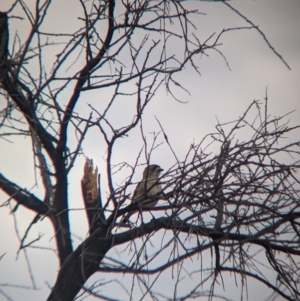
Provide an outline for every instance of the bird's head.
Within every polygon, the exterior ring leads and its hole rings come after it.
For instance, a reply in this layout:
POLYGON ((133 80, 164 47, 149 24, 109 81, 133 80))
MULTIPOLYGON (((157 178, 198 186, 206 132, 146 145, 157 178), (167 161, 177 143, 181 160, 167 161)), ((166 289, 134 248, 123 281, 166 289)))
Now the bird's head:
POLYGON ((149 178, 158 178, 160 174, 163 170, 159 165, 153 164, 148 166, 144 169, 143 176, 144 179, 149 178))

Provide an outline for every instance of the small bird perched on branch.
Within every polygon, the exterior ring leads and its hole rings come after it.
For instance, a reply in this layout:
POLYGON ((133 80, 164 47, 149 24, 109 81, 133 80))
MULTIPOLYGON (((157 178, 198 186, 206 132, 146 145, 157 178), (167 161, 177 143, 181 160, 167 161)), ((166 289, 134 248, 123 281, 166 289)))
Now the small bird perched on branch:
MULTIPOLYGON (((151 198, 146 197, 154 197, 162 192, 162 186, 158 181, 160 174, 163 170, 159 165, 153 164, 148 166, 144 169, 142 181, 138 183, 138 184, 135 190, 132 199, 130 203, 141 202, 145 208, 150 208, 155 207, 158 202, 158 199, 151 200, 151 198)), ((135 210, 131 212, 128 212, 126 216, 121 220, 121 223, 125 223, 129 221, 130 216, 139 211, 135 210)))

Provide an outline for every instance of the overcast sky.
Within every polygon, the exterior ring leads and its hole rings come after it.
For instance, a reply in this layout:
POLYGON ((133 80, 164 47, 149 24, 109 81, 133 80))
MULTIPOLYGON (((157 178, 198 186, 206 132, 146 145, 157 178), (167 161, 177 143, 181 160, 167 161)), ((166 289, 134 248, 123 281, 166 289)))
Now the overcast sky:
MULTIPOLYGON (((175 101, 163 88, 158 91, 153 101, 146 110, 144 127, 150 144, 153 131, 158 132, 159 128, 155 116, 159 119, 169 139, 179 158, 183 159, 191 144, 199 141, 210 132, 214 132, 217 119, 222 123, 235 120, 242 114, 254 99, 264 100, 267 88, 269 102, 268 113, 277 116, 296 110, 289 118, 292 126, 299 122, 300 91, 300 0, 234 0, 229 3, 241 12, 261 29, 271 44, 290 66, 290 71, 272 51, 257 32, 253 30, 245 30, 228 32, 221 39, 223 45, 220 49, 227 59, 229 66, 217 52, 210 52, 208 57, 204 56, 197 61, 202 76, 190 69, 185 70, 175 78, 191 93, 178 92, 185 104, 175 101)), ((1 226, 0 233, 0 256, 6 252, 0 263, 0 284, 6 283, 28 287, 32 287, 23 253, 17 254, 19 244, 14 231, 14 222, 8 208, 1 208, 0 213, 1 226)), ((0 286, 0 290, 4 292, 14 300, 44 300, 49 292, 46 282, 53 286, 58 268, 56 254, 52 250, 39 251, 31 250, 28 255, 32 263, 33 272, 36 276, 37 290, 25 289, 16 289, 0 286)), ((31 150, 30 142, 20 139, 11 143, 1 140, 0 170, 4 175, 28 189, 32 188, 35 182, 30 155, 24 159, 24 149, 31 150)), ((191 5, 196 6, 204 15, 199 15, 194 21, 203 38, 228 27, 249 26, 243 20, 221 3, 192 1, 191 5)), ((62 23, 57 20, 65 20, 64 30, 74 31, 76 19, 81 13, 80 6, 73 0, 74 4, 70 5, 70 1, 53 1, 54 7, 51 22, 48 26, 55 31, 60 29, 62 23)), ((104 172, 105 147, 96 132, 87 138, 84 144, 84 154, 93 159, 100 171, 104 172)), ((114 154, 115 162, 129 161, 132 165, 143 143, 136 140, 134 132, 114 154)), ((82 208, 80 185, 84 160, 83 156, 78 159, 76 167, 70 176, 70 196, 73 208, 82 208)), ((73 237, 75 246, 87 235, 87 226, 81 210, 72 214, 72 227, 78 237, 73 237)), ((152 163, 160 164, 166 170, 175 162, 165 144, 152 155, 152 163)), ((39 222, 39 227, 33 228, 32 237, 45 233, 41 241, 50 247, 54 247, 48 221, 39 222)), ((17 32, 24 41, 29 29, 20 19, 10 19, 10 32, 17 32)), ((22 234, 34 216, 27 211, 18 209, 20 231, 22 234)), ((96 104, 99 97, 97 90, 84 95, 89 98, 78 110, 89 112, 88 103, 96 104)), ((265 292, 255 290, 255 286, 249 283, 251 300, 258 300, 265 292)), ((120 103, 113 113, 116 117, 115 123, 121 122, 120 113, 126 110, 126 103, 120 103)), ((0 11, 9 10, 13 1, 9 0, 1 0, 0 11)), ((116 183, 121 184, 126 174, 121 173, 114 178, 116 183)), ((137 170, 133 180, 138 181, 143 168, 137 170)), ((11 14, 15 16, 21 15, 20 8, 16 7, 11 14)), ((2 204, 8 197, 1 192, 0 198, 2 204)), ((229 296, 236 300, 240 297, 231 291, 229 296)), ((0 109, 5 102, 0 97, 0 109)), ((6 299, 0 293, 0 300, 6 299)), ((159 141, 164 142, 163 137, 159 137, 159 141)), ((27 0, 28 5, 35 2, 27 0)), ((39 190, 34 189, 38 195, 39 190)))

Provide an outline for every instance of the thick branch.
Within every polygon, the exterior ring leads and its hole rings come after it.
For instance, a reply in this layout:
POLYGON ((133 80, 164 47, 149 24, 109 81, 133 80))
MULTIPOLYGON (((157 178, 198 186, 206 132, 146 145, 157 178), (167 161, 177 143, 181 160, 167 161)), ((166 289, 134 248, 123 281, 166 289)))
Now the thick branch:
POLYGON ((30 99, 31 91, 21 84, 21 82, 17 82, 14 80, 6 73, 1 83, 3 88, 8 94, 12 99, 22 113, 25 118, 31 129, 33 129, 40 140, 47 153, 52 160, 54 159, 54 148, 53 141, 57 142, 56 139, 46 131, 40 122, 38 117, 36 116, 36 112, 33 103, 34 99, 30 99), (23 87, 27 93, 27 97, 26 98, 22 91, 23 87))
POLYGON ((11 181, 9 180, 1 174, 0 175, 0 188, 7 194, 12 198, 19 204, 39 214, 46 215, 49 211, 50 208, 43 202, 33 194, 22 188, 11 181))
MULTIPOLYGON (((278 244, 270 243, 268 239, 264 238, 259 239, 255 235, 251 236, 245 234, 227 233, 221 232, 209 227, 201 226, 190 225, 179 220, 175 220, 171 217, 161 217, 163 218, 154 219, 150 222, 141 226, 125 232, 115 235, 113 241, 114 245, 117 245, 125 243, 129 241, 133 238, 137 238, 161 229, 177 230, 183 233, 207 236, 213 239, 220 239, 237 241, 243 244, 250 243, 258 245, 268 249, 270 248, 274 250, 296 255, 300 255, 300 251, 297 249, 291 248, 278 244)), ((287 221, 292 218, 299 218, 300 213, 294 213, 293 216, 289 216, 284 217, 277 222, 274 226, 277 228, 280 224, 283 225, 287 221)))
POLYGON ((47 300, 48 301, 72 301, 76 296, 90 276, 91 276, 97 271, 99 264, 107 252, 111 248, 112 242, 112 237, 107 237, 108 227, 101 227, 96 231, 80 245, 78 247, 75 251, 70 254, 61 267, 55 284, 47 300))
POLYGON ((89 61, 81 71, 79 75, 79 78, 74 89, 74 92, 67 106, 65 114, 63 119, 61 128, 60 133, 60 146, 64 149, 66 145, 67 135, 67 128, 72 115, 72 113, 80 95, 81 89, 84 85, 88 79, 90 71, 100 62, 104 55, 110 47, 110 43, 112 39, 114 31, 114 16, 115 0, 109 0, 108 9, 108 29, 107 33, 106 38, 97 56, 89 61))

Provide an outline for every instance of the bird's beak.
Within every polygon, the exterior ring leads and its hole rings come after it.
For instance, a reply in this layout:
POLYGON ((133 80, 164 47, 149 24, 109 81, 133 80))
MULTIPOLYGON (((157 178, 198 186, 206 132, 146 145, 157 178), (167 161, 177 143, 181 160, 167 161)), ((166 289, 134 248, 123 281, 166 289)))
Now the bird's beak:
POLYGON ((160 168, 159 172, 160 171, 161 172, 165 169, 160 168))

